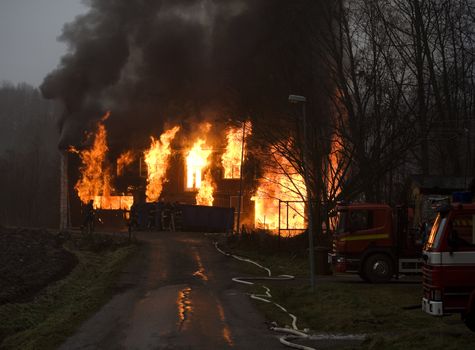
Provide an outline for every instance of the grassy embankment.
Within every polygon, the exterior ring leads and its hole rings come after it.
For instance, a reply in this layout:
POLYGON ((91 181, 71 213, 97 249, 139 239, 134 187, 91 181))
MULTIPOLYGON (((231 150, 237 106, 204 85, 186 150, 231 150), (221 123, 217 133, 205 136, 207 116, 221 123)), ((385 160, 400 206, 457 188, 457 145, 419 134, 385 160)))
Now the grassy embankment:
MULTIPOLYGON (((430 316, 422 312, 419 307, 421 298, 421 282, 396 282, 379 285, 364 283, 358 279, 345 278, 317 277, 315 293, 311 293, 308 284, 308 261, 303 247, 299 252, 293 241, 288 243, 295 248, 290 250, 285 247, 286 242, 281 242, 280 250, 276 250, 276 243, 272 237, 246 238, 240 241, 228 242, 228 249, 236 254, 253 259, 272 269, 274 275, 281 274, 292 274, 296 276, 296 281, 264 283, 271 289, 274 301, 284 306, 299 318, 299 328, 309 328, 314 332, 354 334, 368 334, 367 340, 361 345, 360 349, 458 349, 475 349, 475 333, 470 332, 461 321, 459 315, 440 318, 430 316)), ((277 321, 281 326, 290 324, 289 317, 269 304, 256 302, 257 307, 261 309, 270 321, 277 321)), ((249 264, 240 264, 242 272, 264 276, 263 271, 249 264)), ((254 291, 263 292, 259 286, 253 286, 254 291)))
POLYGON ((103 305, 112 296, 114 285, 122 268, 129 258, 137 249, 137 245, 129 245, 109 238, 79 247, 71 242, 67 243, 66 247, 76 255, 79 262, 67 277, 50 285, 42 290, 29 302, 4 304, 0 306, 0 349, 54 349, 73 333, 80 324, 103 305))

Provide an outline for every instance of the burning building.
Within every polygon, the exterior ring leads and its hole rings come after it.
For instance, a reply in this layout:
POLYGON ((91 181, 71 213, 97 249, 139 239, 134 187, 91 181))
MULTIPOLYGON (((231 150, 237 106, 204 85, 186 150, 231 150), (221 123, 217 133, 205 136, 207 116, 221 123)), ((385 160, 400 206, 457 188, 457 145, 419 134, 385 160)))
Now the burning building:
MULTIPOLYGON (((290 183, 258 165, 243 177, 241 161, 248 158, 251 150, 240 147, 251 128, 240 123, 244 116, 270 131, 281 128, 277 122, 289 117, 286 97, 290 91, 306 93, 313 90, 314 115, 322 115, 327 101, 315 90, 327 91, 322 83, 328 74, 317 61, 319 53, 305 48, 307 41, 316 41, 301 34, 309 29, 302 23, 325 27, 325 22, 317 19, 325 14, 328 2, 309 0, 298 2, 279 0, 204 0, 116 1, 94 0, 88 2, 89 11, 65 26, 60 39, 68 44, 68 51, 56 69, 46 77, 41 87, 44 98, 60 100, 65 110, 59 123, 60 133, 59 147, 63 152, 61 186, 61 227, 80 225, 81 204, 92 200, 95 207, 110 214, 130 208, 133 202, 163 201, 237 208, 243 221, 261 228, 273 229, 285 221, 292 228, 300 225, 302 208, 294 205, 285 207, 285 220, 270 214, 269 208, 280 208, 279 200, 289 203, 306 197, 301 190, 281 190, 297 186, 300 179, 291 178, 290 183), (306 64, 296 64, 302 57, 312 61, 311 68, 318 78, 309 76, 306 64), (109 119, 101 118, 106 110, 112 111, 109 119), (199 129, 208 122, 212 124, 210 130, 199 129), (84 143, 84 131, 91 133, 84 143), (76 152, 67 151, 73 145, 76 152), (259 209, 254 217, 254 206, 259 209)), ((273 159, 278 169, 283 160, 273 159)))
POLYGON ((252 134, 252 124, 248 121, 239 126, 229 126, 224 129, 223 137, 217 138, 210 123, 198 124, 199 135, 189 135, 182 133, 178 125, 165 130, 158 138, 151 137, 149 147, 144 150, 137 149, 119 153, 112 151, 107 141, 107 131, 104 123, 111 113, 107 113, 97 124, 96 131, 87 135, 87 142, 81 149, 73 148, 63 155, 63 171, 66 171, 62 202, 66 203, 62 213, 64 226, 81 226, 81 208, 91 200, 104 224, 123 224, 123 215, 130 210, 133 204, 160 202, 228 208, 234 208, 235 214, 239 211, 240 223, 250 227, 275 231, 280 228, 290 231, 303 229, 305 222, 305 206, 303 202, 305 195, 305 187, 302 179, 283 158, 273 154, 277 167, 268 166, 255 189, 255 180, 251 183, 242 176, 243 164, 249 152, 246 148, 246 141, 252 134), (274 170, 284 168, 284 172, 274 170))
MULTIPOLYGON (((130 210, 134 203, 166 201, 206 206, 235 207, 239 193, 239 173, 225 179, 226 167, 222 167, 222 159, 230 146, 216 147, 206 141, 206 134, 211 128, 211 124, 204 124, 205 134, 194 140, 179 133, 180 127, 176 126, 164 131, 158 139, 151 137, 149 148, 144 150, 131 150, 118 154, 111 150, 107 141, 107 131, 104 124, 110 114, 108 113, 98 122, 95 132, 88 134, 86 142, 81 148, 70 148, 69 152, 63 154, 63 179, 62 202, 66 204, 62 210, 62 223, 66 226, 81 226, 81 207, 92 201, 95 209, 99 211, 104 219, 110 221, 112 215, 119 222, 121 214, 130 210)), ((231 166, 241 169, 240 159, 231 166)), ((232 132, 232 127, 227 133, 232 132)))

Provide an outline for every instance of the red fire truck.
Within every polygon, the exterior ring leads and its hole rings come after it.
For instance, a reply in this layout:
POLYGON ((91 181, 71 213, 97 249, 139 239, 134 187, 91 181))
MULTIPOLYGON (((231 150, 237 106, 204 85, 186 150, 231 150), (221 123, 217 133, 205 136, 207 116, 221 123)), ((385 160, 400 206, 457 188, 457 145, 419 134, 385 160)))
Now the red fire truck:
POLYGON ((460 313, 465 323, 471 330, 475 332, 475 228, 473 224, 475 217, 475 204, 464 204, 457 203, 441 207, 423 250, 423 290, 422 309, 431 315, 438 316, 454 313, 460 313))
POLYGON ((356 203, 354 204, 342 204, 337 207, 337 227, 335 232, 331 257, 332 263, 336 272, 354 272, 359 274, 362 279, 373 283, 386 282, 402 273, 420 273, 422 265, 421 255, 422 251, 422 242, 418 239, 416 231, 410 229, 410 221, 408 208, 400 207, 393 210, 389 205, 364 203, 356 203))

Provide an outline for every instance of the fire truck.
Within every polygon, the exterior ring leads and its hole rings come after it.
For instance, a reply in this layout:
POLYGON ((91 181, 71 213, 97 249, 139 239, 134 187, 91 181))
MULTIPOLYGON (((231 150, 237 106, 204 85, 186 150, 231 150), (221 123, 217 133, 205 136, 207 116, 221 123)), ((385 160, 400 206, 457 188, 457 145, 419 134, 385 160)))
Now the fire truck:
POLYGON ((469 203, 456 203, 439 208, 437 217, 423 250, 423 289, 422 308, 426 313, 436 316, 456 313, 460 313, 465 323, 471 330, 475 332, 475 229, 473 223, 475 216, 475 204, 469 203))
POLYGON ((385 204, 356 203, 352 204, 341 204, 337 206, 337 223, 333 243, 333 250, 330 257, 335 272, 351 272, 358 273, 363 280, 374 283, 386 282, 401 273, 408 274, 421 272, 422 262, 422 240, 418 235, 418 231, 412 229, 410 211, 405 207, 401 206, 394 209, 385 204))

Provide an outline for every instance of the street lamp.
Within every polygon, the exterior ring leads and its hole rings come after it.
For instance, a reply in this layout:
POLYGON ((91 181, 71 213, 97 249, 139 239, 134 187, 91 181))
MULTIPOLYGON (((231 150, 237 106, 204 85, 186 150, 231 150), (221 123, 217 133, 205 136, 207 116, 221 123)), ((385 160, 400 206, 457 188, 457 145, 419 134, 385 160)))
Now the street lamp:
POLYGON ((307 130, 306 109, 306 105, 307 101, 306 97, 298 95, 289 95, 288 99, 290 103, 296 104, 301 103, 302 105, 302 116, 303 140, 303 164, 304 168, 307 197, 308 219, 308 223, 309 251, 310 278, 310 282, 312 291, 316 290, 315 289, 315 271, 314 250, 313 227, 313 214, 311 196, 309 175, 308 168, 309 163, 308 159, 308 143, 307 130))

